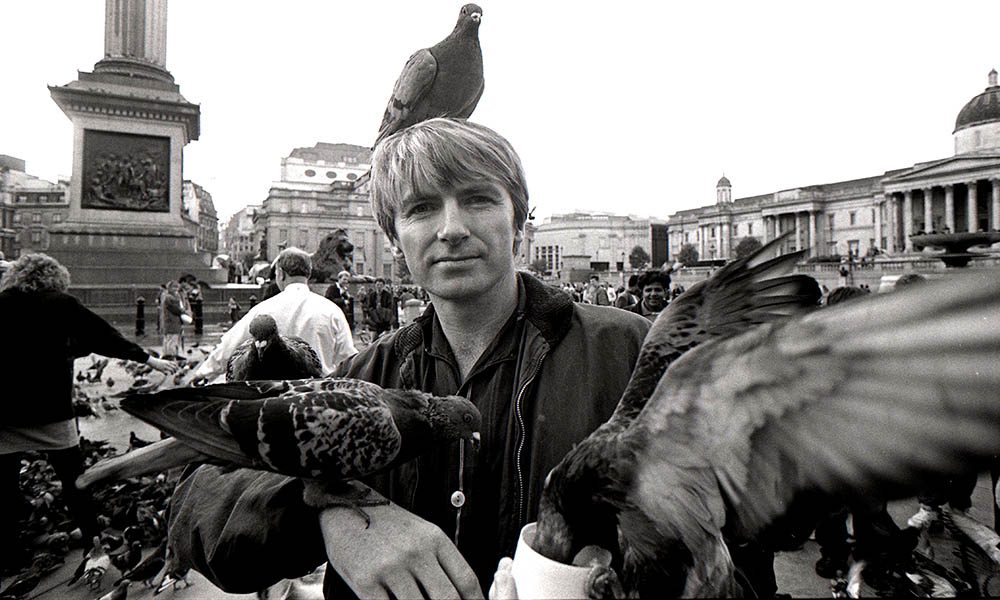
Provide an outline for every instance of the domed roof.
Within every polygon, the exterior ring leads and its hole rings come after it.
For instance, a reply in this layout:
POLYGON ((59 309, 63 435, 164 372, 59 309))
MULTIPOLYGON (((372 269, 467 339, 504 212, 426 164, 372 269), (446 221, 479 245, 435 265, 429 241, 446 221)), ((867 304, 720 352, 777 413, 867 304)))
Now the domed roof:
POLYGON ((986 123, 1000 121, 1000 86, 997 82, 997 72, 994 68, 989 74, 988 79, 989 85, 984 92, 971 99, 961 110, 956 120, 955 131, 986 123))
POLYGON ((723 175, 718 182, 716 188, 722 187, 732 187, 732 186, 729 179, 724 175, 723 175))

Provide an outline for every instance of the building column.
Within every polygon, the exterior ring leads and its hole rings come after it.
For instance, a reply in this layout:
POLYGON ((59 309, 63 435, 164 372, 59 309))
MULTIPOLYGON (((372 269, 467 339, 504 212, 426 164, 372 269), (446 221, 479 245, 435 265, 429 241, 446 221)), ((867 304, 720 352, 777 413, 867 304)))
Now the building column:
POLYGON ((817 224, 816 211, 809 211, 808 215, 809 221, 809 240, 807 246, 810 250, 810 255, 816 255, 816 249, 817 224))
POLYGON ((884 251, 882 242, 883 232, 883 223, 882 214, 885 207, 883 203, 879 201, 876 201, 875 208, 874 233, 876 249, 877 248, 884 251))
POLYGON ((887 246, 886 250, 890 252, 895 252, 897 247, 896 245, 898 236, 897 232, 898 220, 896 216, 897 203, 894 194, 890 193, 884 194, 886 210, 886 226, 888 229, 887 242, 887 246))
POLYGON ((933 228, 933 195, 932 188, 928 187, 923 189, 924 205, 924 220, 923 231, 926 233, 930 233, 933 228))
POLYGON ((967 183, 968 194, 967 195, 967 214, 968 232, 974 232, 978 231, 977 187, 976 181, 967 183))
POLYGON ((953 185, 944 185, 945 191, 945 219, 948 232, 953 233, 955 232, 954 192, 953 185))
POLYGON ((795 212, 793 215, 795 228, 795 232, 794 251, 798 251, 802 249, 801 238, 801 217, 799 212, 795 212))
POLYGON ((912 242, 910 238, 912 234, 913 217, 912 194, 912 190, 907 190, 903 192, 904 196, 903 201, 903 212, 902 216, 903 222, 903 234, 905 247, 905 251, 910 252, 913 250, 912 242))
POLYGON ((1000 230, 1000 179, 991 179, 992 189, 992 199, 990 215, 990 224, 991 230, 997 231, 1000 230))
POLYGON ((723 253, 722 258, 728 260, 732 258, 730 255, 731 253, 730 230, 730 224, 724 222, 721 227, 722 231, 722 251, 723 253))

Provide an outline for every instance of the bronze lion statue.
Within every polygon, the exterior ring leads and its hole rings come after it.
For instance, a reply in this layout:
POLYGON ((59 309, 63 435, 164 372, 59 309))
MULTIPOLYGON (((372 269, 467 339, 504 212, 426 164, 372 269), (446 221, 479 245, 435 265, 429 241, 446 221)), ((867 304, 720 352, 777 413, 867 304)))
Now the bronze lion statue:
POLYGON ((349 240, 347 233, 344 229, 337 229, 326 236, 320 243, 316 252, 312 254, 312 274, 309 280, 314 283, 322 283, 335 280, 338 273, 342 271, 353 272, 353 254, 354 246, 349 240))

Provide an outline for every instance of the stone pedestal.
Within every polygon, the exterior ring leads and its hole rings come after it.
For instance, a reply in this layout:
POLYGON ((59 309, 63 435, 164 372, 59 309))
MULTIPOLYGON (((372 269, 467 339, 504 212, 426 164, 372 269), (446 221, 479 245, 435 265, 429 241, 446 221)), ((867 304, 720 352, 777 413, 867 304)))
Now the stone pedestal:
POLYGON ((211 256, 197 251, 197 225, 182 218, 183 147, 199 136, 200 108, 184 99, 165 65, 165 2, 161 0, 117 0, 108 2, 105 58, 95 65, 93 72, 80 72, 77 80, 63 86, 49 86, 52 98, 73 123, 74 141, 73 169, 69 194, 70 213, 64 222, 51 228, 49 253, 69 268, 74 284, 123 284, 160 283, 188 272, 207 282, 225 282, 225 273, 211 267, 211 256))

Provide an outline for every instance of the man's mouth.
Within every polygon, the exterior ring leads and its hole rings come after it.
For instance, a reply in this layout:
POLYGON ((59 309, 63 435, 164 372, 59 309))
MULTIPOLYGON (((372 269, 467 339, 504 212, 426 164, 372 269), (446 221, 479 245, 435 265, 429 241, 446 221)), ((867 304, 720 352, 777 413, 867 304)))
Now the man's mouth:
POLYGON ((439 258, 434 261, 437 263, 458 263, 473 260, 477 258, 474 254, 469 256, 452 256, 439 258))

